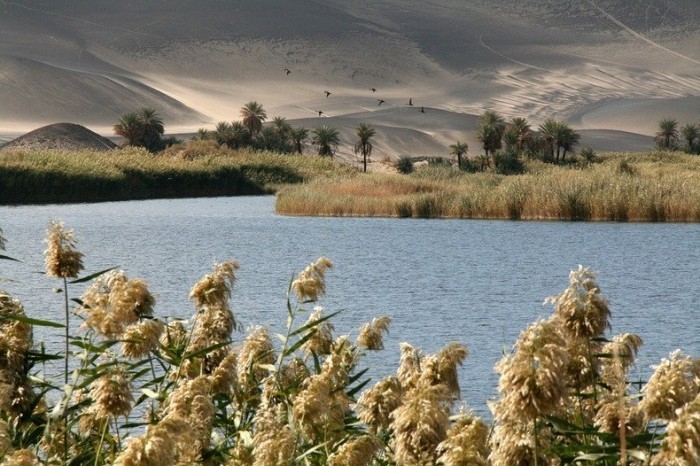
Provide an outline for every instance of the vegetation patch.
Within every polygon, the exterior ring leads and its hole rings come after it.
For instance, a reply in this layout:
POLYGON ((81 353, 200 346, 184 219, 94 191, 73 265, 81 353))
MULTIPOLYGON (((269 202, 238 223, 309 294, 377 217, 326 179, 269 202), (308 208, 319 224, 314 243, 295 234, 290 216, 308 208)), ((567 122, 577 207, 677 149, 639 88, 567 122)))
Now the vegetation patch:
POLYGON ((336 215, 438 218, 467 218, 624 221, 661 221, 700 222, 700 157, 680 153, 652 152, 641 154, 605 154, 597 156, 593 164, 589 156, 585 162, 562 166, 531 160, 524 161, 523 174, 505 175, 491 171, 472 173, 450 167, 429 166, 410 174, 391 174, 343 175, 315 180, 299 185, 286 187, 278 192, 276 207, 278 213, 290 215, 336 215), (342 205, 337 205, 339 199, 343 199, 342 205))

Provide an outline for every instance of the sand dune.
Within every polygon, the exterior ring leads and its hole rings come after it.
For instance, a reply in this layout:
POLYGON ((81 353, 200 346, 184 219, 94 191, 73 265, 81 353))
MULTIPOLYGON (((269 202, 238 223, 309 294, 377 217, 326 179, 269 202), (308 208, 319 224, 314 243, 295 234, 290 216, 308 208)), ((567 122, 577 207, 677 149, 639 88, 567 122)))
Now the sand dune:
POLYGON ((582 131, 583 143, 599 150, 639 150, 650 147, 658 119, 670 115, 683 122, 700 121, 700 2, 689 0, 634 2, 619 0, 582 1, 566 0, 387 0, 382 2, 327 0, 247 0, 222 3, 215 0, 144 0, 132 3, 79 0, 56 2, 49 0, 1 1, 0 6, 0 142, 49 123, 70 120, 107 136, 120 114, 145 106, 155 107, 165 119, 167 132, 186 133, 236 119, 241 106, 252 99, 263 103, 269 117, 280 115, 309 128, 324 123, 338 127, 346 143, 353 142, 353 127, 364 120, 378 129, 375 157, 445 154, 447 146, 459 140, 469 142, 471 154, 481 152, 474 138, 475 115, 493 108, 508 116, 526 116, 535 127, 548 117, 563 118, 582 131))

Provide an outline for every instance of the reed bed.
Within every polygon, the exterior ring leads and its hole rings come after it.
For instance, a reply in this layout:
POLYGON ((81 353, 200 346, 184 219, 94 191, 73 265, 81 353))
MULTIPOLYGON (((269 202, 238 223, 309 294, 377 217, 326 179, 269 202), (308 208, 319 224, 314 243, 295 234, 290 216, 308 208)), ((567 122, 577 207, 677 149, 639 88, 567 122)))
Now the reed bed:
MULTIPOLYGON (((59 281, 61 296, 55 305, 66 313, 64 322, 33 319, 17 298, 0 291, 0 464, 4 466, 34 465, 225 465, 229 466, 328 465, 332 466, 473 465, 696 465, 700 456, 700 360, 677 350, 661 361, 648 381, 632 381, 629 371, 643 342, 636 334, 608 335, 612 313, 592 271, 581 266, 570 273, 567 288, 548 299, 553 308, 552 316, 529 325, 497 365, 499 398, 489 406, 494 414, 490 425, 459 403, 458 369, 470 353, 464 343, 452 342, 433 355, 403 342, 396 372, 370 385, 361 362, 369 351, 381 351, 391 318, 380 315, 353 332, 336 332, 331 313, 319 305, 327 291, 326 276, 334 264, 324 257, 307 266, 289 285, 286 304, 281 306, 280 319, 287 320, 286 331, 274 338, 265 327, 250 327, 246 335, 229 304, 239 267, 234 259, 217 264, 189 290, 194 312, 190 321, 173 320, 158 314, 157 302, 145 281, 112 269, 84 276, 77 235, 56 220, 47 227, 46 278, 59 281), (66 334, 64 350, 54 350, 32 339, 35 325, 66 334), (70 312, 78 315, 83 323, 79 329, 69 329, 70 312), (67 299, 79 287, 84 289, 79 298, 67 299)), ((0 251, 10 245, 0 232, 0 251)))
POLYGON ((107 152, 74 152, 54 151, 6 152, 0 154, 0 204, 15 204, 112 201, 134 199, 214 196, 273 193, 281 185, 297 183, 328 173, 344 170, 329 159, 243 150, 237 151, 218 148, 213 142, 194 142, 175 146, 160 154, 153 155, 143 149, 129 148, 107 152))
POLYGON ((427 168, 410 175, 374 174, 356 174, 313 180, 307 183, 286 187, 278 192, 276 208, 278 213, 289 215, 413 217, 418 218, 460 218, 550 220, 635 221, 650 222, 666 221, 683 222, 700 222, 700 157, 682 154, 650 153, 646 154, 608 154, 602 162, 586 167, 561 167, 529 162, 526 174, 506 176, 489 173, 466 173, 448 168, 427 168))

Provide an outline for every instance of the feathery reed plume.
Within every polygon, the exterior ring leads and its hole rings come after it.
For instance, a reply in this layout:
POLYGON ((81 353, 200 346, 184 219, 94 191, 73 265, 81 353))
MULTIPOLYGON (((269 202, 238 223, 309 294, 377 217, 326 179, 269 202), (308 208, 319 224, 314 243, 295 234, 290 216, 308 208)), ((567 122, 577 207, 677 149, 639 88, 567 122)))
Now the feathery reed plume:
POLYGON ((127 327, 138 322, 141 317, 151 317, 154 305, 155 299, 148 290, 146 282, 140 279, 129 279, 123 271, 111 271, 97 279, 82 295, 82 305, 76 312, 85 315, 84 326, 107 338, 113 339, 122 336, 127 327))
POLYGON ((32 387, 28 384, 26 371, 27 353, 32 347, 32 326, 12 317, 21 318, 25 317, 25 311, 21 302, 6 292, 0 291, 0 411, 6 412, 13 418, 32 408, 32 404, 35 396, 32 387))
POLYGON ((122 349, 122 353, 125 357, 137 359, 144 357, 156 349, 164 329, 164 324, 158 320, 154 319, 147 319, 127 327, 123 335, 122 349))
POLYGON ((666 437, 663 443, 660 452, 652 459, 651 466, 690 466, 700 464, 700 393, 692 401, 677 410, 675 419, 669 423, 666 429, 666 437))
POLYGON ((171 352, 178 353, 184 350, 187 343, 188 335, 184 325, 183 325, 182 321, 176 320, 167 323, 160 337, 159 342, 160 346, 171 352))
POLYGON ((445 384, 450 393, 453 398, 458 399, 461 397, 459 382, 458 383, 457 365, 461 366, 464 360, 469 354, 467 347, 460 343, 454 342, 447 345, 437 353, 437 359, 438 363, 437 368, 439 378, 438 379, 441 383, 445 384))
POLYGON ((561 321, 564 328, 575 337, 589 339, 603 335, 606 329, 610 328, 610 313, 607 300, 602 294, 595 280, 596 274, 580 265, 578 269, 570 272, 569 279, 569 286, 561 295, 548 297, 545 302, 551 302, 555 304, 554 318, 561 321))
POLYGON ((388 332, 389 325, 391 321, 390 317, 386 316, 381 316, 373 319, 372 322, 364 324, 360 331, 357 341, 357 347, 363 347, 369 350, 380 350, 384 349, 382 334, 388 332))
POLYGON ((629 367, 634 363, 640 347, 643 345, 643 340, 637 334, 628 334, 615 335, 613 339, 602 347, 601 352, 606 355, 612 355, 611 364, 606 364, 601 375, 605 381, 607 376, 606 372, 611 369, 611 365, 615 368, 620 367, 625 374, 629 367))
POLYGON ((217 394, 230 394, 236 382, 238 354, 236 352, 229 348, 226 355, 210 376, 212 393, 217 394))
POLYGON ((76 250, 77 243, 72 230, 66 230, 63 222, 52 221, 47 228, 47 237, 45 241, 48 246, 44 253, 46 271, 48 276, 59 278, 77 278, 80 272, 83 268, 82 258, 83 254, 76 250))
POLYGON ((355 409, 359 418, 367 427, 370 433, 375 433, 381 430, 385 430, 389 427, 391 420, 391 413, 400 406, 402 395, 401 385, 397 377, 392 376, 388 376, 378 382, 371 388, 364 391, 358 399, 355 409))
POLYGON ((246 393, 250 393, 269 372, 265 369, 261 368, 260 365, 273 364, 275 360, 274 350, 268 330, 260 325, 252 329, 246 338, 238 356, 237 376, 237 380, 242 389, 246 393))
POLYGON ((324 295, 326 290, 325 281, 325 271, 333 266, 332 262, 328 258, 320 257, 317 261, 307 266, 305 270, 299 273, 298 277, 293 281, 291 286, 293 291, 297 294, 299 301, 306 301, 315 302, 320 297, 324 295))
POLYGON ((340 390, 348 384, 349 376, 357 362, 357 355, 355 350, 349 342, 346 334, 339 337, 333 342, 330 355, 324 360, 321 369, 322 374, 328 379, 331 384, 331 389, 334 391, 340 390))
POLYGON ((228 451, 228 460, 225 464, 228 466, 253 466, 254 462, 252 447, 248 446, 243 440, 239 438, 235 445, 228 451))
POLYGON ((131 383, 124 372, 123 368, 113 368, 99 377, 90 386, 89 397, 93 402, 89 409, 94 412, 97 418, 102 419, 112 417, 125 416, 129 414, 132 408, 133 397, 131 383))
MULTIPOLYGON (((312 335, 301 347, 302 351, 308 355, 316 354, 317 356, 330 354, 333 341, 333 334, 334 326, 327 320, 310 327, 309 331, 312 335)), ((317 322, 322 318, 323 310, 322 306, 316 306, 306 322, 307 326, 312 325, 317 322)))
MULTIPOLYGON (((2 318, 0 321, 0 370, 4 370, 9 371, 14 374, 23 374, 26 358, 26 353, 32 346, 32 326, 19 320, 2 318)), ((24 307, 20 301, 4 291, 0 291, 0 317, 25 317, 24 307)))
POLYGON ((12 443, 8 431, 8 425, 6 421, 0 419, 0 458, 4 457, 12 448, 12 443))
POLYGON ((35 453, 28 449, 20 449, 12 452, 5 456, 1 464, 3 466, 41 466, 41 463, 35 453))
POLYGON ((351 440, 345 443, 334 453, 329 457, 328 462, 329 466, 367 466, 371 465, 375 454, 381 446, 379 439, 370 435, 362 435, 351 440))
POLYGON ((235 273, 239 268, 239 264, 235 261, 229 261, 215 265, 213 273, 205 275, 200 281, 195 284, 190 293, 189 298, 195 303, 195 307, 199 310, 211 306, 221 306, 227 304, 231 296, 232 287, 236 279, 235 273))
POLYGON ((544 429, 535 429, 534 423, 525 424, 519 421, 512 421, 508 419, 502 419, 495 425, 491 439, 491 452, 489 456, 490 465, 497 466, 530 465, 555 466, 561 464, 556 454, 544 455, 548 445, 549 435, 544 429))
POLYGON ((440 443, 437 449, 439 456, 438 461, 445 466, 489 466, 488 460, 489 450, 488 441, 489 429, 482 419, 472 413, 468 412, 459 417, 447 432, 447 438, 440 443))
POLYGON ((253 439, 253 446, 254 466, 276 466, 289 465, 293 463, 296 443, 296 437, 290 426, 280 421, 280 417, 274 407, 270 407, 266 409, 259 409, 255 416, 254 422, 256 429, 253 439))
POLYGON ((187 464, 186 462, 178 463, 178 459, 182 460, 183 453, 191 451, 193 438, 192 431, 187 419, 176 416, 168 416, 157 424, 148 426, 144 436, 132 438, 125 449, 121 451, 115 460, 112 466, 158 466, 174 464, 187 464))
POLYGON ((446 437, 446 433, 449 426, 449 411, 451 403, 451 397, 446 387, 442 384, 432 385, 427 380, 420 380, 415 387, 404 394, 402 404, 391 413, 392 422, 391 427, 394 433, 393 446, 396 463, 403 465, 431 465, 436 463, 437 455, 437 447, 446 437))
POLYGON ((498 388, 501 398, 499 417, 505 415, 509 418, 521 420, 528 423, 541 416, 554 412, 558 407, 560 401, 566 392, 564 373, 568 362, 568 355, 565 348, 566 342, 557 325, 551 321, 541 321, 531 325, 522 333, 515 345, 515 352, 511 355, 506 355, 497 364, 495 369, 501 375, 498 388))
POLYGON ((186 449, 182 454, 191 461, 196 461, 200 456, 203 450, 209 446, 209 442, 215 410, 213 403, 211 382, 208 376, 200 376, 194 379, 185 381, 172 391, 163 403, 163 411, 164 419, 172 417, 185 419, 192 433, 193 437, 186 449))
POLYGON ((700 379, 694 373, 694 362, 689 356, 685 355, 679 350, 675 350, 666 358, 662 359, 661 364, 654 366, 655 370, 642 391, 644 396, 639 405, 648 420, 657 419, 672 421, 676 419, 676 410, 695 398, 700 390, 700 379))
POLYGON ((333 392, 331 382, 327 374, 323 373, 311 376, 303 382, 302 389, 293 400, 292 412, 300 430, 306 438, 313 440, 327 439, 331 436, 342 434, 344 416, 349 407, 350 401, 342 391, 333 392))
POLYGON ((414 387, 420 377, 421 371, 421 354, 420 350, 405 342, 401 342, 400 347, 401 353, 399 366, 397 370, 397 377, 403 389, 407 390, 414 387))

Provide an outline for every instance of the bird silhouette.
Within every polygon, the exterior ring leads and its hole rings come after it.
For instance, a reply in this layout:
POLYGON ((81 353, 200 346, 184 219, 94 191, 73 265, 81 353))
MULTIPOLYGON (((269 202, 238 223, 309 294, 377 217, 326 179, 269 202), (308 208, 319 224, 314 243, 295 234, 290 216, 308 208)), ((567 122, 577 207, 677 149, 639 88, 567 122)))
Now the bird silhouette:
POLYGON ((285 71, 288 76, 291 72, 291 70, 287 68, 285 68, 285 71))
POLYGON ((421 113, 425 113, 424 108, 425 107, 421 107, 420 110, 421 113))
POLYGON ((330 92, 326 90, 325 89, 324 94, 325 92, 327 99, 330 94, 331 96, 331 92, 330 92))
POLYGON ((409 106, 413 106, 412 99, 413 98, 409 98, 408 106, 409 104, 409 106))
POLYGON ((323 112, 322 111, 318 111, 319 118, 321 115, 322 117, 323 112))
POLYGON ((381 99, 377 99, 379 103, 377 104, 380 106, 383 104, 381 103, 385 103, 385 100, 381 99))
POLYGON ((376 87, 375 89, 374 87, 370 89, 373 93, 376 92, 376 87))

